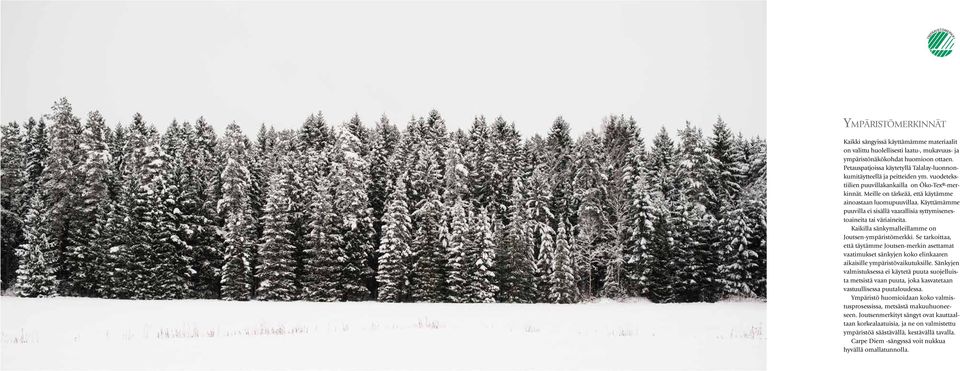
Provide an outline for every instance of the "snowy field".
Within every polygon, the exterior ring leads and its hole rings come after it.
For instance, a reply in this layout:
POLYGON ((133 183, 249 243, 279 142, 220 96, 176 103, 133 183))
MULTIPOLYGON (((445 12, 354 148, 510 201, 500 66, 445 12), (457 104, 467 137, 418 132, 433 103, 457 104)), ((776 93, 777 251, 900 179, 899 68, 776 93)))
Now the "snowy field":
POLYGON ((404 369, 427 370, 474 369, 533 369, 542 370, 597 369, 685 370, 700 369, 746 370, 764 369, 766 334, 765 303, 752 301, 736 302, 656 305, 646 302, 615 303, 607 302, 566 305, 534 304, 423 304, 271 302, 177 301, 126 301, 74 298, 27 299, 3 296, 0 300, 2 341, 0 368, 49 370, 172 369, 404 369))

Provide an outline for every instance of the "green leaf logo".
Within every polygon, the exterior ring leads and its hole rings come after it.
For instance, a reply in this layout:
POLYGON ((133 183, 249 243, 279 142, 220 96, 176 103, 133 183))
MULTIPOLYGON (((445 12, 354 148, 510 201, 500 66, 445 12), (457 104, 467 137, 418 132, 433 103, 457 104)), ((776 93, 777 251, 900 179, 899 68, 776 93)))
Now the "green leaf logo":
POLYGON ((932 54, 937 57, 944 57, 951 54, 954 45, 955 39, 954 35, 948 30, 940 28, 933 31, 928 35, 928 47, 932 54))

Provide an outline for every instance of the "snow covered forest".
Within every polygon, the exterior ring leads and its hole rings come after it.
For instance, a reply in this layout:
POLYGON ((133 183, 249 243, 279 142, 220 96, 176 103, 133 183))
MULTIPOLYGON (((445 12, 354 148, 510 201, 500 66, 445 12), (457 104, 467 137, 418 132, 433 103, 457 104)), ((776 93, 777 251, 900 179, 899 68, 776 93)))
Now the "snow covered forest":
POLYGON ((173 122, 161 129, 136 113, 130 122, 110 126, 96 110, 81 120, 64 97, 44 116, 2 126, 2 289, 23 297, 74 296, 131 299, 217 298, 226 300, 323 301, 572 303, 599 297, 644 297, 655 302, 713 302, 729 297, 766 297, 766 141, 739 135, 719 118, 706 130, 689 123, 674 134, 660 127, 640 127, 632 118, 616 115, 604 118, 600 127, 574 138, 568 123, 558 116, 548 133, 522 138, 515 125, 500 117, 490 120, 478 116, 467 130, 449 130, 437 110, 399 126, 383 116, 369 126, 356 116, 339 125, 328 123, 321 113, 310 115, 297 130, 264 126, 250 138, 233 122, 219 135, 202 117, 194 122, 173 122))

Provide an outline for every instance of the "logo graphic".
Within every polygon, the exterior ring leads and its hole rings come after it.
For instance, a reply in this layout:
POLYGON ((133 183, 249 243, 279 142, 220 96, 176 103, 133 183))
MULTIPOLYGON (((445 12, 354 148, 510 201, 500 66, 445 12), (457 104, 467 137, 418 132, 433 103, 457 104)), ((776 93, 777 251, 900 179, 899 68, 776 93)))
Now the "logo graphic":
POLYGON ((948 30, 941 28, 933 31, 928 35, 928 47, 932 54, 937 57, 944 57, 951 54, 954 45, 955 39, 954 35, 948 30))

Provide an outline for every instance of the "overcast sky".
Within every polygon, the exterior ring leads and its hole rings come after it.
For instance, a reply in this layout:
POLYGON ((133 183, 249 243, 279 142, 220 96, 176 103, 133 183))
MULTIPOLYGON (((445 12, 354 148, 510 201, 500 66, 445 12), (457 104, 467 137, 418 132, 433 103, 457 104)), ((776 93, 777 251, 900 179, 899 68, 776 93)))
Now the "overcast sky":
POLYGON ((97 108, 110 123, 128 122, 136 111, 161 128, 173 120, 194 120, 202 115, 218 129, 235 120, 251 135, 262 122, 282 128, 298 127, 311 112, 322 110, 328 122, 340 123, 356 113, 369 124, 385 113, 393 122, 406 123, 412 115, 423 116, 432 108, 440 110, 450 128, 468 127, 475 115, 502 116, 516 123, 523 134, 545 133, 556 115, 563 115, 577 133, 599 126, 603 116, 613 113, 635 116, 648 135, 662 124, 673 130, 688 120, 706 128, 720 115, 735 129, 747 135, 765 135, 765 6, 764 2, 513 3, 257 3, 245 2, 169 3, 119 2, 24 3, 3 1, 0 119, 6 122, 45 114, 57 97, 66 96, 81 115, 97 108))

